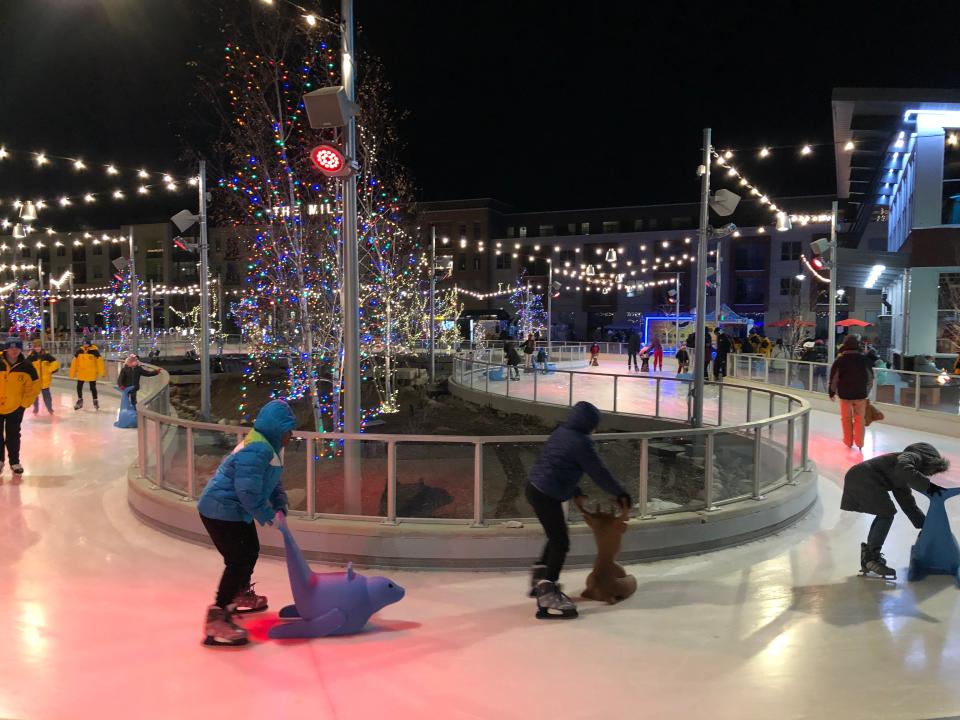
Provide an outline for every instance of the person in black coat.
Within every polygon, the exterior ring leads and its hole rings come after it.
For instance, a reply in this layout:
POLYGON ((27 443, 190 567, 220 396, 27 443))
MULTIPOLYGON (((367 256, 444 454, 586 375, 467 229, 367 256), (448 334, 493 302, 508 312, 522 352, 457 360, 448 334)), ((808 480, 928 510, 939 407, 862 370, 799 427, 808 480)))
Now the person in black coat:
POLYGON ((520 355, 513 341, 507 341, 504 346, 504 354, 507 362, 508 370, 508 376, 516 380, 520 380, 519 365, 521 361, 520 355))
POLYGON ((553 431, 530 472, 525 492, 526 497, 544 529, 547 540, 539 560, 533 567, 531 595, 538 598, 538 617, 576 617, 576 606, 562 592, 557 584, 569 547, 569 537, 562 502, 584 495, 578 483, 584 473, 588 474, 601 489, 616 497, 621 507, 628 509, 633 504, 630 496, 603 463, 590 436, 599 424, 601 416, 599 410, 588 402, 580 401, 571 410, 566 422, 553 431))
POLYGON ((634 371, 638 371, 638 366, 637 357, 641 346, 639 333, 631 332, 627 343, 628 361, 628 372, 631 368, 631 363, 634 371))
POLYGON ((726 375, 727 356, 731 351, 731 342, 729 337, 723 330, 718 328, 717 333, 717 343, 716 356, 714 360, 714 377, 715 381, 721 381, 726 375))
POLYGON ((861 543, 861 571, 875 573, 884 577, 896 577, 895 571, 888 567, 880 551, 892 525, 896 509, 889 493, 918 530, 923 527, 925 517, 913 498, 912 489, 931 496, 941 493, 942 488, 931 482, 928 476, 943 472, 949 468, 949 461, 941 456, 937 449, 927 443, 913 443, 900 452, 881 455, 853 466, 845 475, 841 504, 842 510, 875 515, 865 543, 861 543))
POLYGON ((138 357, 134 354, 130 354, 127 358, 118 376, 117 384, 121 391, 127 388, 131 388, 129 395, 131 404, 135 409, 137 404, 137 393, 140 387, 140 381, 141 377, 153 377, 159 374, 159 370, 150 370, 141 365, 138 357))
POLYGON ((873 383, 873 373, 871 364, 861 351, 859 336, 850 335, 845 338, 840 354, 831 367, 829 390, 829 396, 832 401, 839 395, 840 399, 840 414, 844 443, 849 449, 854 443, 862 450, 864 443, 866 405, 873 383))

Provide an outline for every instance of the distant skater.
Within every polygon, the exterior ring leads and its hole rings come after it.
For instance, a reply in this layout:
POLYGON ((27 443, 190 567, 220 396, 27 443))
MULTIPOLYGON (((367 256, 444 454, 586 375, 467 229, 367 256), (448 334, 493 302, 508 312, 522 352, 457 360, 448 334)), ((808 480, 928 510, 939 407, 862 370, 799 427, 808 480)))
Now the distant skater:
POLYGON ((106 376, 104 361, 96 345, 92 343, 88 335, 84 335, 80 349, 75 353, 70 370, 70 377, 77 380, 77 401, 73 409, 78 410, 83 407, 83 383, 89 383, 94 409, 99 409, 97 379, 106 376))

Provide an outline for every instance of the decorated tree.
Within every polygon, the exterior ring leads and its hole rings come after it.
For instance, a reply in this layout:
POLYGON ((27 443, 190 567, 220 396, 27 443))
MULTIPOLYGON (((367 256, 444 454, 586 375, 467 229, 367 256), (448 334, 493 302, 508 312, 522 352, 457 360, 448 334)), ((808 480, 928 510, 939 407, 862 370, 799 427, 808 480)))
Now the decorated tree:
MULTIPOLYGON (((115 275, 111 292, 105 297, 102 312, 105 324, 106 341, 108 349, 117 352, 131 349, 133 313, 133 295, 131 291, 131 275, 129 265, 115 275)), ((142 280, 137 278, 138 295, 136 312, 137 312, 139 328, 143 329, 149 325, 150 317, 146 294, 142 280)))
POLYGON ((526 338, 530 333, 543 333, 546 326, 546 314, 543 307, 543 295, 537 292, 526 276, 525 272, 521 272, 517 279, 516 287, 510 298, 510 302, 515 311, 515 317, 522 340, 526 338))
POLYGON ((29 279, 18 281, 7 288, 13 291, 8 297, 7 307, 10 324, 16 331, 30 335, 39 333, 41 325, 42 290, 38 290, 37 280, 29 279))

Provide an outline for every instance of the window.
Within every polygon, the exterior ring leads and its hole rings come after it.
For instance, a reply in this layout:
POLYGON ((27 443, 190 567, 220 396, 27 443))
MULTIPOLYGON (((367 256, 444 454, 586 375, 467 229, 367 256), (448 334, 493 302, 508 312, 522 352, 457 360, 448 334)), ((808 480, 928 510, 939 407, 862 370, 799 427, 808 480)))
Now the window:
POLYGON ((526 226, 522 225, 520 226, 519 227, 519 237, 523 238, 527 236, 527 230, 526 226))
POLYGON ((482 235, 482 230, 480 222, 473 222, 473 240, 480 240, 482 235))
POLYGON ((95 255, 102 255, 103 253, 103 248, 102 244, 94 244, 92 250, 92 254, 95 255))
POLYGON ((81 262, 85 262, 86 258, 85 253, 85 249, 83 245, 73 246, 72 255, 72 259, 74 263, 81 262))
POLYGON ((506 269, 510 269, 511 265, 511 257, 507 252, 502 252, 496 256, 496 269, 501 270, 506 269))
POLYGON ((20 248, 22 258, 30 258, 31 256, 31 250, 29 246, 24 246, 26 247, 20 248))
POLYGON ((514 237, 515 231, 515 227, 513 226, 508 226, 506 229, 506 237, 510 238, 514 237))
POLYGON ((458 269, 462 271, 466 270, 466 255, 461 253, 458 257, 458 269))
POLYGON ((674 229, 684 229, 689 228, 693 226, 692 218, 688 217, 675 217, 671 218, 671 227, 674 229))
POLYGON ((658 222, 656 218, 652 218, 647 220, 647 226, 649 230, 656 230, 658 226, 658 222))
POLYGON ((766 294, 765 290, 767 281, 767 276, 759 276, 755 277, 740 277, 736 278, 736 285, 734 303, 739 304, 762 305, 765 300, 766 294))
POLYGON ((619 232, 619 221, 604 221, 602 224, 602 233, 615 233, 619 232))
POLYGON ((567 235, 577 235, 577 223, 568 223, 567 228, 567 235))
POLYGON ((734 262, 737 270, 749 270, 762 271, 766 270, 766 247, 756 242, 742 241, 735 244, 734 249, 734 262))
POLYGON ((473 259, 473 270, 477 271, 481 270, 481 257, 477 254, 473 259))
POLYGON ((960 352, 960 273, 940 273, 938 288, 938 313, 936 335, 936 352, 941 353, 955 353, 960 352))
POLYGON ((66 247, 64 246, 58 246, 56 249, 56 255, 59 257, 65 257, 66 255, 66 247))
POLYGON ((642 231, 644 227, 644 221, 641 219, 635 219, 634 222, 634 231, 642 231))
POLYGON ((467 224, 459 224, 459 240, 467 240, 467 224))
POLYGON ((585 222, 581 223, 581 234, 584 235, 589 235, 590 233, 590 223, 588 222, 585 222))
POLYGON ((788 261, 799 260, 801 252, 801 241, 783 241, 781 244, 781 250, 780 257, 781 261, 788 261))
POLYGON ((780 278, 780 295, 785 296, 800 293, 802 285, 800 281, 795 278, 780 278))
POLYGON ((555 225, 539 225, 539 237, 549 237, 555 235, 555 225))
POLYGON ((98 266, 94 267, 93 274, 93 278, 96 279, 101 279, 103 276, 102 268, 98 266))

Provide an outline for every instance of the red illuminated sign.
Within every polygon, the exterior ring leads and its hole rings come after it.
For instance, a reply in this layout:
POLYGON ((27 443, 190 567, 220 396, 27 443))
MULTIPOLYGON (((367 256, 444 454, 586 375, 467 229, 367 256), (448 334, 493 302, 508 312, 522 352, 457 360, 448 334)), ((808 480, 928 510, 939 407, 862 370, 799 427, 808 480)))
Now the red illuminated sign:
POLYGON ((322 173, 329 175, 340 174, 344 169, 346 163, 343 155, 336 147, 329 145, 320 145, 311 151, 310 156, 313 163, 322 173))

